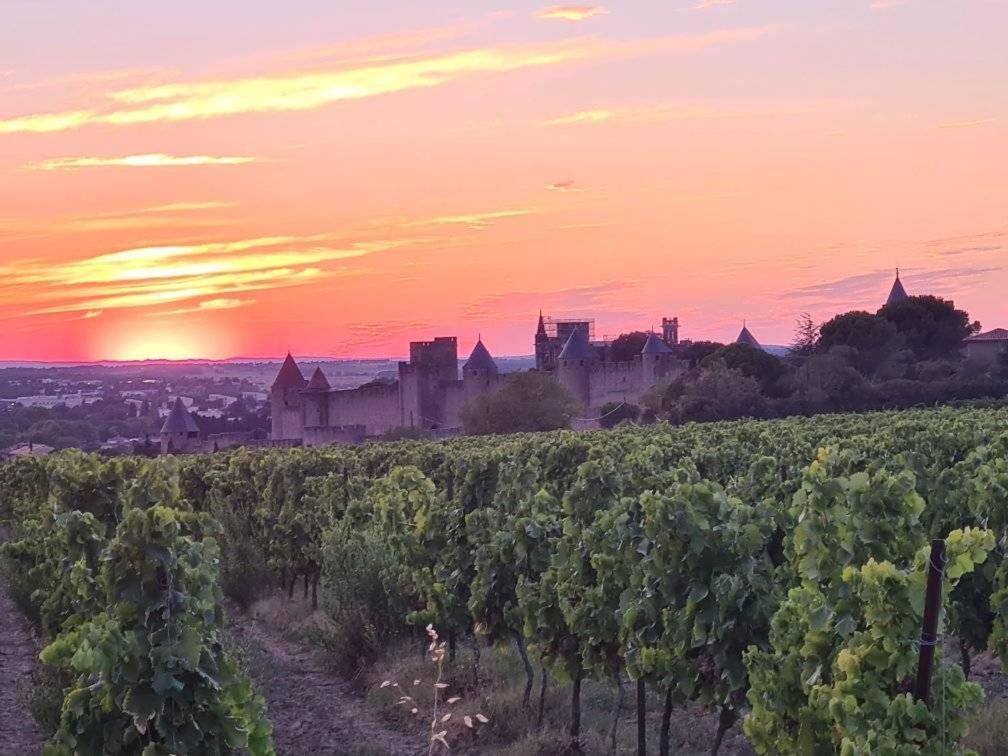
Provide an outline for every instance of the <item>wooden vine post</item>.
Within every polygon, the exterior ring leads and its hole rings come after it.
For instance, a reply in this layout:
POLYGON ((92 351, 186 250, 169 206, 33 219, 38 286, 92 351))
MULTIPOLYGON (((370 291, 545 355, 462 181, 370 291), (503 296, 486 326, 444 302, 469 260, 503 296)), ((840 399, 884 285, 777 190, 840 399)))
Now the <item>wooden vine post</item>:
POLYGON ((918 669, 913 692, 915 700, 928 703, 936 645, 938 624, 942 603, 942 594, 945 560, 945 540, 936 538, 931 543, 923 620, 920 642, 918 669))

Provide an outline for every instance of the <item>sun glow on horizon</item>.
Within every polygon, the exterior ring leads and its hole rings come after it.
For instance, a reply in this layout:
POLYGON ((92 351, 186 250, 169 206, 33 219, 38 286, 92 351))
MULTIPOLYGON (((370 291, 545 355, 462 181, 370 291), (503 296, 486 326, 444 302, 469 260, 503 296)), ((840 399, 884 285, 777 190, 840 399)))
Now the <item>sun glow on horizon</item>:
POLYGON ((98 348, 92 359, 122 361, 212 359, 223 359, 231 356, 226 344, 221 342, 223 334, 214 332, 214 342, 208 343, 204 335, 181 326, 159 324, 138 329, 130 327, 115 328, 118 333, 113 337, 102 340, 106 346, 98 348))

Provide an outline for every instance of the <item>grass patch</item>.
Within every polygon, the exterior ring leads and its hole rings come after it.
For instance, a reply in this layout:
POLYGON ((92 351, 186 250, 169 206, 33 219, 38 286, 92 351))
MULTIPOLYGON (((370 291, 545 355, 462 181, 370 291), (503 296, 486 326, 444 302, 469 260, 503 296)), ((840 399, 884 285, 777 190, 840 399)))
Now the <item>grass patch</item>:
MULTIPOLYGON (((525 673, 518 653, 509 645, 480 649, 478 656, 471 641, 460 644, 455 663, 444 663, 445 696, 461 696, 457 712, 482 711, 490 720, 474 738, 464 727, 448 731, 453 750, 465 748, 506 756, 519 756, 573 753, 610 754, 610 737, 618 694, 615 682, 585 680, 582 689, 582 734, 576 751, 568 737, 571 683, 552 678, 548 681, 542 728, 537 727, 541 669, 537 666, 530 707, 523 707, 525 673)), ((428 731, 431 700, 429 688, 433 668, 419 641, 397 643, 361 676, 369 704, 396 729, 409 733, 423 746, 428 731), (410 707, 397 704, 401 689, 416 699, 418 714, 411 714, 410 707), (397 681, 400 689, 379 687, 384 679, 397 681)), ((696 707, 675 710, 671 730, 671 751, 675 754, 708 754, 717 728, 717 715, 696 707)), ((618 718, 616 752, 620 754, 636 754, 636 717, 634 684, 626 679, 624 703, 618 718)), ((657 753, 663 698, 658 691, 647 690, 648 753, 657 753)), ((726 737, 721 753, 730 756, 752 753, 737 724, 726 737)))
POLYGON ((982 708, 970 726, 960 745, 962 749, 978 751, 982 756, 1008 753, 1008 701, 1001 700, 991 702, 982 708))

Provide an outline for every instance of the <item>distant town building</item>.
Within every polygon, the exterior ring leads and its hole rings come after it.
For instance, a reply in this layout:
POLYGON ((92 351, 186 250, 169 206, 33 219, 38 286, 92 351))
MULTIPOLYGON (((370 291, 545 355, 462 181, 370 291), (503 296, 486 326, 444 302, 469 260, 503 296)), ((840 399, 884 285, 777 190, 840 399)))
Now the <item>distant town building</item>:
POLYGON ((28 456, 46 456, 54 451, 54 447, 39 443, 27 442, 14 445, 0 451, 0 460, 11 460, 28 456))
POLYGON ((987 332, 977 334, 965 339, 965 356, 969 360, 989 366, 997 363, 1008 350, 1008 329, 998 328, 987 332))
POLYGON ((62 406, 72 408, 95 403, 102 400, 101 394, 97 392, 78 392, 71 394, 47 395, 39 395, 19 397, 15 399, 14 403, 26 407, 38 407, 52 409, 62 406))
POLYGON ((132 454, 137 446, 143 445, 143 439, 135 438, 127 438, 120 436, 111 437, 101 444, 100 451, 106 454, 132 454))

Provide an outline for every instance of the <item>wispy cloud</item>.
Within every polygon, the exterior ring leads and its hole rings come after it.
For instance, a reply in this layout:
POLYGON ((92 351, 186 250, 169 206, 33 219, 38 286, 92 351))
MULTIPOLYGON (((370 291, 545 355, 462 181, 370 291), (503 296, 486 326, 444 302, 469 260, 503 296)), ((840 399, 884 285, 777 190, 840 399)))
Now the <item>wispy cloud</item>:
POLYGON ((869 7, 876 10, 882 10, 891 8, 906 4, 910 1, 908 0, 874 0, 869 7))
POLYGON ((99 167, 175 167, 239 165, 257 162, 256 158, 244 156, 176 155, 160 153, 145 153, 115 157, 66 157, 54 158, 29 164, 30 169, 47 171, 99 167))
POLYGON ((124 126, 160 122, 172 122, 252 113, 308 110, 341 101, 373 97, 408 90, 438 86, 468 75, 511 71, 590 58, 604 52, 598 43, 581 43, 538 47, 490 48, 424 58, 370 63, 328 72, 294 73, 231 80, 186 82, 130 88, 106 93, 104 107, 53 113, 30 114, 0 121, 0 133, 44 133, 62 131, 95 124, 124 126))
POLYGON ((441 216, 409 222, 404 225, 408 227, 435 225, 462 225, 474 230, 485 230, 493 221, 508 218, 526 216, 536 212, 530 209, 506 209, 476 213, 441 216))
POLYGON ((492 294, 466 306, 466 313, 471 317, 480 316, 493 313, 495 317, 509 313, 524 313, 523 317, 527 317, 527 313, 542 308, 563 312, 568 315, 587 313, 594 315, 598 308, 613 304, 615 295, 633 288, 634 284, 628 281, 612 281, 596 285, 574 287, 558 290, 515 291, 492 294))
POLYGON ((995 118, 991 117, 981 119, 946 122, 939 124, 937 128, 944 129, 957 129, 977 127, 995 122, 995 118))
POLYGON ((176 228, 188 228, 192 229, 228 225, 232 219, 208 216, 204 212, 235 207, 234 203, 218 201, 204 202, 180 202, 144 207, 131 210, 65 218, 36 218, 0 219, 0 240, 11 240, 37 238, 60 234, 76 234, 137 229, 176 228))
POLYGON ((165 317, 196 313, 203 313, 216 311, 238 309, 255 303, 256 299, 219 298, 202 301, 194 307, 179 308, 167 311, 145 313, 150 317, 165 317))
MULTIPOLYGON (((813 300, 831 304, 845 303, 850 306, 862 305, 868 302, 878 301, 879 305, 883 303, 894 275, 893 270, 876 270, 871 272, 798 288, 785 292, 781 296, 790 299, 813 300)), ((996 267, 969 266, 965 267, 918 271, 901 271, 901 279, 910 294, 947 291, 953 282, 964 279, 973 279, 997 271, 996 267)))
POLYGON ((613 122, 628 123, 642 123, 709 118, 776 116, 807 113, 813 108, 809 107, 746 109, 737 108, 730 109, 702 104, 687 104, 677 103, 607 109, 595 109, 580 111, 544 120, 541 125, 548 126, 594 125, 613 122))
POLYGON ((611 120, 617 116, 617 112, 610 110, 587 110, 546 120, 543 125, 551 126, 598 123, 611 120))
POLYGON ((600 6, 574 5, 561 6, 548 7, 535 13, 536 17, 549 20, 557 20, 577 22, 586 20, 596 16, 603 15, 609 13, 606 9, 600 6))
POLYGON ((548 45, 486 48, 433 56, 365 62, 331 71, 296 72, 238 79, 169 83, 108 91, 100 106, 52 113, 34 113, 0 120, 0 134, 58 132, 93 125, 123 126, 213 118, 242 114, 310 110, 337 102, 379 96, 397 92, 434 87, 474 75, 506 72, 592 60, 644 55, 679 54, 759 38, 772 31, 773 27, 728 29, 694 36, 664 37, 615 42, 592 39, 576 39, 548 45))
POLYGON ((546 188, 549 190, 563 193, 566 192, 578 192, 582 191, 573 180, 566 180, 549 184, 546 188))
POLYGON ((700 10, 718 6, 730 5, 735 4, 736 0, 701 0, 695 7, 695 9, 700 10))
POLYGON ((337 274, 332 264, 414 244, 412 239, 363 241, 337 246, 327 244, 328 234, 309 236, 273 236, 201 244, 130 248, 59 263, 28 259, 0 266, 0 303, 22 315, 102 311, 155 307, 202 299, 201 309, 226 309, 246 300, 233 296, 238 293, 303 285, 337 274))

